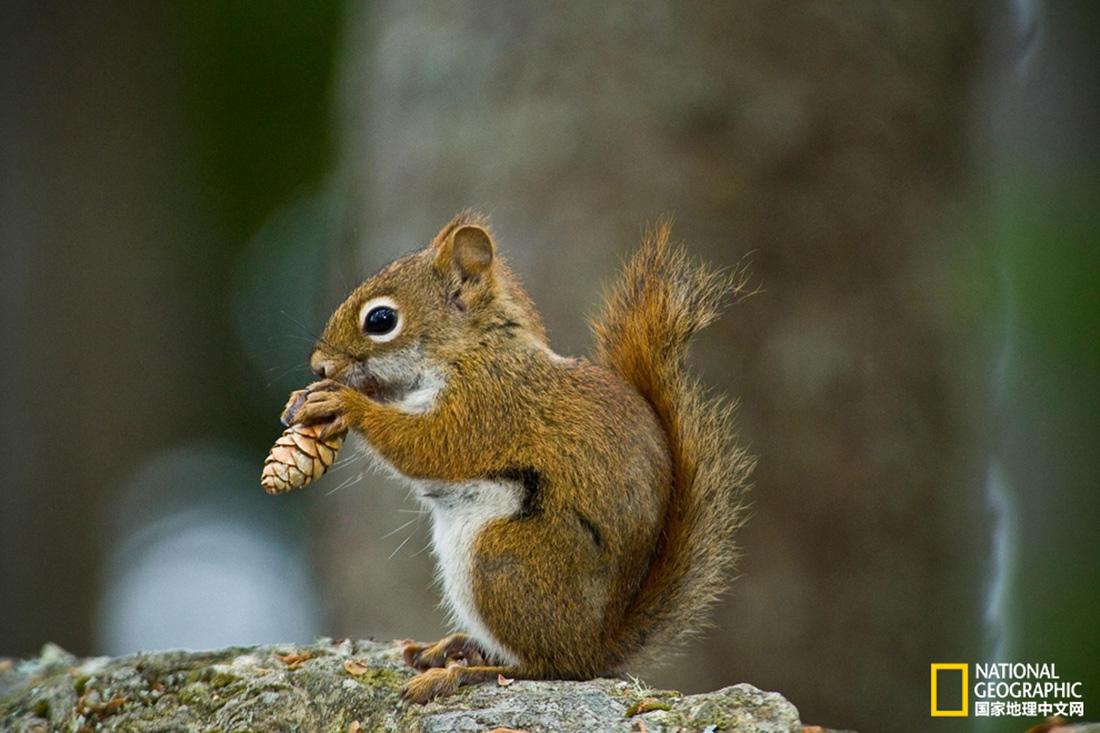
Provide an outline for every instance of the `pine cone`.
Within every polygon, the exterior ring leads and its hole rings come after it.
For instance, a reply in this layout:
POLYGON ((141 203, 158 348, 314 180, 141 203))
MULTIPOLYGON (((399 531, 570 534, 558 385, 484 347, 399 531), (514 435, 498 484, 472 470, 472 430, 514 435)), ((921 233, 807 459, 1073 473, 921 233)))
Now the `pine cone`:
POLYGON ((346 432, 323 440, 319 439, 315 427, 295 424, 285 430, 266 457, 260 483, 268 494, 275 495, 303 487, 322 476, 332 465, 346 437, 346 432))

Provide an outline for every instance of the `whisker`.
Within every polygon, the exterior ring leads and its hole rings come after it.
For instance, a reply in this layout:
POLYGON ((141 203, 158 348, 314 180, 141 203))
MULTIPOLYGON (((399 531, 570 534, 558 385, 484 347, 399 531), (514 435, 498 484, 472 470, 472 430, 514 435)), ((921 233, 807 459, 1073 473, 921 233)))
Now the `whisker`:
POLYGON ((280 381, 285 377, 299 368, 298 364, 284 369, 278 374, 274 376, 265 384, 265 388, 271 388, 276 382, 280 381))
POLYGON ((395 555, 405 546, 415 533, 410 533, 406 538, 389 556, 387 559, 392 560, 395 555))
POLYGON ((309 337, 311 341, 315 341, 316 339, 313 334, 313 330, 302 321, 289 314, 286 310, 281 310, 278 312, 292 322, 292 324, 298 327, 302 333, 300 335, 304 338, 309 337))
POLYGON ((283 369, 283 370, 296 368, 301 365, 295 364, 293 365, 275 365, 265 368, 264 371, 265 373, 269 374, 278 370, 283 369))
POLYGON ((333 470, 341 469, 353 463, 355 463, 360 456, 352 455, 345 458, 338 459, 333 465, 333 470))
POLYGON ((363 479, 366 473, 361 472, 357 474, 347 477, 336 487, 326 492, 325 496, 329 496, 350 487, 363 479))
POLYGON ((365 447, 357 443, 353 443, 351 449, 340 458, 334 462, 333 469, 338 469, 359 461, 366 455, 365 447))
POLYGON ((304 341, 311 344, 315 343, 318 340, 304 335, 296 334, 280 334, 278 335, 273 335, 268 338, 268 342, 280 342, 289 339, 294 339, 304 341))
POLYGON ((395 529, 383 535, 382 535, 380 539, 385 539, 399 532, 417 521, 420 517, 414 517, 395 529))

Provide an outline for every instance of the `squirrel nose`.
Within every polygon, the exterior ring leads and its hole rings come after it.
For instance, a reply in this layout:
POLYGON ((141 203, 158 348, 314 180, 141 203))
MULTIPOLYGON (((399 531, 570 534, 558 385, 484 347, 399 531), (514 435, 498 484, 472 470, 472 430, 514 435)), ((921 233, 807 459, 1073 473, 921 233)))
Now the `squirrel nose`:
POLYGON ((337 371, 337 364, 331 359, 327 358, 320 351, 316 351, 311 355, 310 362, 310 366, 315 375, 319 378, 326 379, 334 377, 337 371))

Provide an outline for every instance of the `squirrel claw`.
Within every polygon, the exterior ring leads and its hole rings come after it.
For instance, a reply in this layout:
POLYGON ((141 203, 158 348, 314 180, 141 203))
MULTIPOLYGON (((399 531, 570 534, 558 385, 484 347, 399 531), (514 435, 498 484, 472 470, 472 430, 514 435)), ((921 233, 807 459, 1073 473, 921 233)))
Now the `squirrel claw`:
POLYGON ((409 642, 404 645, 402 650, 404 662, 408 666, 421 671, 431 667, 431 665, 426 665, 422 666, 421 656, 428 645, 413 642, 409 642))
POLYGON ((403 657, 406 664, 420 672, 433 668, 449 667, 452 663, 473 666, 482 666, 488 663, 488 655, 484 653, 475 641, 465 634, 454 634, 434 643, 424 644, 411 641, 403 645, 403 657))
POLYGON ((280 421, 285 427, 289 427, 295 422, 294 417, 304 402, 309 393, 307 389, 300 389, 292 392, 288 400, 280 417, 280 421))
POLYGON ((347 431, 349 426, 344 414, 345 408, 341 392, 347 387, 331 380, 324 380, 315 383, 304 389, 295 391, 291 396, 281 418, 284 424, 303 424, 315 427, 319 437, 324 438, 347 431))

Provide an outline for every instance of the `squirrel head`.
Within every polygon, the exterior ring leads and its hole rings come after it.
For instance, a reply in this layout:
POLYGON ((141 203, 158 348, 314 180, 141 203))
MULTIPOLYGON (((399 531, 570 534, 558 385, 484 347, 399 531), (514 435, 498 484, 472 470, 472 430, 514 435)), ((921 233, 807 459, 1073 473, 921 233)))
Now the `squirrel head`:
POLYGON ((427 247, 393 261, 359 286, 333 313, 309 361, 318 377, 335 379, 384 401, 397 401, 440 385, 448 365, 472 358, 488 358, 504 349, 547 348, 546 334, 539 315, 514 274, 499 257, 485 218, 473 212, 462 212, 443 228, 427 247))

